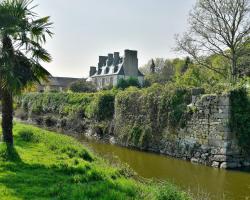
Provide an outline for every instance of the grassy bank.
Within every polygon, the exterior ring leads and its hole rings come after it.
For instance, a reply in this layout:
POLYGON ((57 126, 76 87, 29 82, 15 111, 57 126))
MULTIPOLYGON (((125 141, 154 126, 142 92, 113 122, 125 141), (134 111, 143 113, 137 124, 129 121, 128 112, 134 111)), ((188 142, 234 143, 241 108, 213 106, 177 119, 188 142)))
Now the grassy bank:
POLYGON ((144 183, 134 180, 129 171, 125 168, 116 168, 112 167, 103 160, 95 156, 74 139, 69 137, 40 129, 29 125, 15 124, 14 130, 15 140, 15 149, 8 148, 4 143, 0 143, 0 199, 7 200, 32 199, 60 199, 65 200, 70 199, 74 200, 101 199, 113 200, 124 199, 141 199, 178 200, 185 200, 189 199, 186 194, 180 192, 174 187, 168 184, 162 186, 152 183, 144 183))

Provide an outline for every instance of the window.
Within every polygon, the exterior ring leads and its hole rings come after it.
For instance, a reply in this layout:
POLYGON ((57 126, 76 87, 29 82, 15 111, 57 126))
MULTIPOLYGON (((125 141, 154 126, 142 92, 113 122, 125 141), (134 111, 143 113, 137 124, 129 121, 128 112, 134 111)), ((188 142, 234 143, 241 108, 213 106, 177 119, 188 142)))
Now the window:
POLYGON ((110 77, 110 84, 113 84, 114 78, 112 77, 110 77))

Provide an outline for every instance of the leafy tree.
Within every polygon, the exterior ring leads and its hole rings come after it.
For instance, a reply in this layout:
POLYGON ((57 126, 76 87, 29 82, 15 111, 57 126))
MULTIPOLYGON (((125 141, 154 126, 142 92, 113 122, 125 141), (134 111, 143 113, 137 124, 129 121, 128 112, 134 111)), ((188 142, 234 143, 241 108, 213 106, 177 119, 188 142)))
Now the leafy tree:
POLYGON ((142 71, 146 74, 145 79, 145 85, 148 86, 152 85, 154 83, 159 83, 163 84, 168 82, 172 80, 174 78, 176 71, 178 71, 180 67, 179 68, 179 64, 180 66, 184 65, 184 61, 180 59, 176 59, 172 60, 160 58, 156 58, 154 64, 155 62, 155 73, 146 73, 144 72, 150 71, 150 64, 152 64, 152 61, 150 60, 147 65, 144 65, 142 71))
POLYGON ((177 36, 177 50, 182 51, 189 54, 196 63, 201 66, 214 71, 228 78, 234 83, 239 76, 239 59, 246 54, 246 47, 250 40, 249 36, 250 34, 250 9, 249 0, 197 0, 197 2, 190 14, 189 23, 191 29, 181 37, 177 36), (230 62, 230 65, 225 69, 212 64, 206 56, 217 55, 222 56, 230 62))
POLYGON ((49 74, 41 65, 40 62, 51 62, 51 56, 42 46, 46 41, 46 35, 52 36, 50 18, 48 17, 38 18, 37 14, 33 12, 31 4, 33 2, 29 0, 5 0, 0 3, 0 87, 2 107, 2 122, 3 140, 8 144, 13 145, 13 136, 12 132, 13 122, 13 96, 19 93, 27 86, 35 82, 39 82, 43 79, 46 79, 49 74))
POLYGON ((85 80, 81 80, 77 81, 71 84, 69 89, 71 89, 69 90, 76 93, 91 92, 89 93, 93 92, 96 92, 96 87, 93 83, 89 82, 88 82, 85 80))

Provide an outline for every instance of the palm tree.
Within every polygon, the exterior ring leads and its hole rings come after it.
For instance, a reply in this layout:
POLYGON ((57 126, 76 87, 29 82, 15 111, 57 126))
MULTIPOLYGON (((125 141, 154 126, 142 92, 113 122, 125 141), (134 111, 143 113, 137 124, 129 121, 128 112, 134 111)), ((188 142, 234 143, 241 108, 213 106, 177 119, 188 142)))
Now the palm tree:
POLYGON ((14 95, 18 94, 27 86, 35 82, 39 82, 49 76, 49 72, 42 67, 41 62, 51 62, 51 56, 42 46, 46 41, 46 36, 52 36, 50 18, 48 17, 39 18, 37 14, 33 12, 34 6, 31 7, 32 0, 4 0, 0 5, 0 94, 2 106, 2 124, 3 140, 8 144, 13 145, 13 135, 12 131, 13 123, 13 99, 14 95))

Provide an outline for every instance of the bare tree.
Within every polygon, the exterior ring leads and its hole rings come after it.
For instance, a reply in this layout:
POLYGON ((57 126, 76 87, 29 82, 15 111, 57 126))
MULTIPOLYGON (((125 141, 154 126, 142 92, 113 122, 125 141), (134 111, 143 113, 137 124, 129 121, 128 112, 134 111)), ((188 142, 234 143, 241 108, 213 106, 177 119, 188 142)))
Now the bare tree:
POLYGON ((182 51, 189 54, 196 63, 202 66, 212 70, 226 77, 230 77, 231 81, 235 81, 239 75, 238 61, 242 56, 246 55, 246 51, 247 45, 250 41, 250 11, 249 0, 197 0, 196 4, 190 13, 189 20, 190 29, 182 36, 177 35, 176 39, 177 41, 177 50, 182 51), (226 72, 219 66, 214 66, 207 58, 211 55, 220 55, 227 59, 231 63, 226 72))

